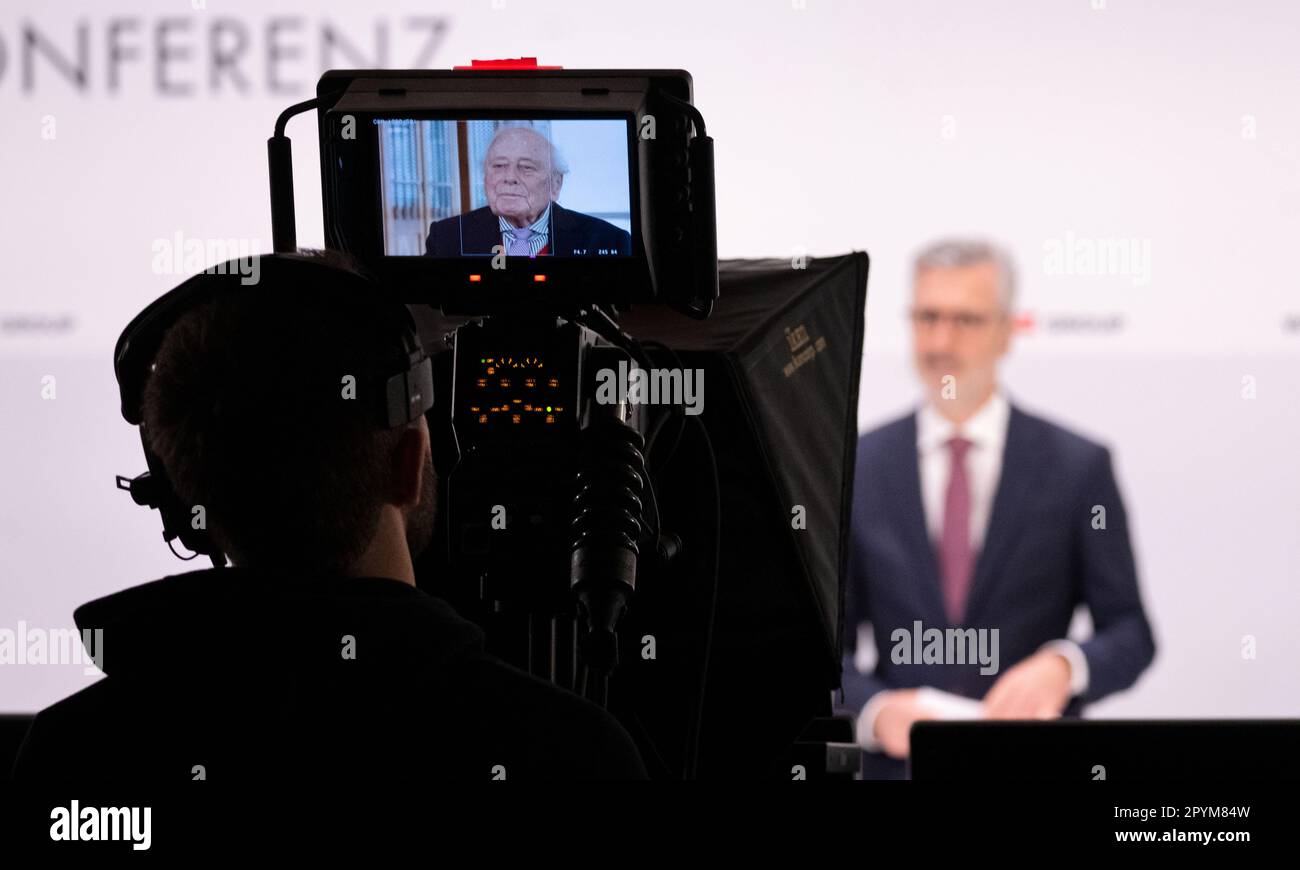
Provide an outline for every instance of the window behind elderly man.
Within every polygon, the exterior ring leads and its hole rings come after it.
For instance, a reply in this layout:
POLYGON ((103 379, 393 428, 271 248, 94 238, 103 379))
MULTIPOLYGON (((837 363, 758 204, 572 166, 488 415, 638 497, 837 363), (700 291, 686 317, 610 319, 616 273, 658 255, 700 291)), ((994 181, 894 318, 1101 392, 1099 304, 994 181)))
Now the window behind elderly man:
POLYGON ((483 169, 485 194, 489 205, 432 223, 426 241, 427 255, 447 257, 493 254, 496 246, 509 257, 630 255, 631 235, 607 221, 564 208, 558 202, 568 166, 551 141, 531 127, 509 126, 498 129, 486 152, 483 169))
POLYGON ((39 713, 16 763, 15 777, 33 781, 96 779, 170 781, 338 780, 491 780, 641 778, 645 771, 630 737, 605 710, 485 655, 483 634, 441 600, 416 589, 412 562, 432 536, 436 491, 426 419, 387 430, 345 397, 340 384, 400 352, 402 325, 393 308, 357 294, 355 281, 333 257, 290 258, 245 291, 232 274, 230 290, 179 318, 162 340, 143 399, 145 435, 186 504, 205 506, 208 529, 235 567, 194 571, 138 586, 83 605, 75 614, 81 629, 102 629, 104 679, 39 713))
POLYGON ((1014 274, 1009 257, 990 243, 954 239, 937 243, 919 254, 914 269, 912 321, 915 363, 926 396, 917 411, 862 436, 858 448, 846 612, 845 706, 857 719, 858 741, 868 749, 863 776, 885 779, 904 775, 911 726, 916 720, 951 716, 1026 719, 1076 714, 1087 704, 1130 686, 1155 656, 1152 633, 1142 605, 1124 509, 1107 449, 1023 410, 1000 386, 997 369, 1011 342, 1014 274), (1077 643, 1065 636, 1079 604, 1091 612, 1092 636, 1077 643), (857 650, 858 628, 869 625, 874 642, 857 650))

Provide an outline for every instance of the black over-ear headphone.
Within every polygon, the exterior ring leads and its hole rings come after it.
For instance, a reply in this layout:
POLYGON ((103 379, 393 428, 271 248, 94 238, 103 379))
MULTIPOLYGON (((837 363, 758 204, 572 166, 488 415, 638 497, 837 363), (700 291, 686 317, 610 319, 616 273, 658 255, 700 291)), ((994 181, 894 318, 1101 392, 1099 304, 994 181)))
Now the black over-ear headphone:
MULTIPOLYGON (((244 286, 240 261, 231 261, 194 276, 151 303, 130 322, 118 340, 114 355, 114 368, 120 391, 122 416, 128 423, 141 427, 141 438, 148 470, 134 478, 117 477, 117 488, 127 490, 137 504, 159 510, 162 518, 164 539, 170 547, 176 538, 194 555, 177 557, 188 559, 201 554, 209 556, 215 565, 225 565, 225 555, 207 531, 205 522, 196 529, 191 508, 177 495, 159 457, 152 452, 143 429, 143 398, 148 378, 165 334, 185 313, 227 292, 270 292, 244 286)), ((403 325, 401 348, 394 348, 394 360, 384 373, 366 394, 378 396, 372 410, 377 423, 387 429, 411 423, 430 409, 434 399, 432 363, 421 342, 416 323, 408 305, 385 302, 399 307, 403 325)), ((327 278, 332 286, 354 287, 367 300, 383 299, 381 288, 368 277, 306 254, 275 254, 259 256, 258 282, 274 287, 283 282, 310 286, 312 281, 327 278)))

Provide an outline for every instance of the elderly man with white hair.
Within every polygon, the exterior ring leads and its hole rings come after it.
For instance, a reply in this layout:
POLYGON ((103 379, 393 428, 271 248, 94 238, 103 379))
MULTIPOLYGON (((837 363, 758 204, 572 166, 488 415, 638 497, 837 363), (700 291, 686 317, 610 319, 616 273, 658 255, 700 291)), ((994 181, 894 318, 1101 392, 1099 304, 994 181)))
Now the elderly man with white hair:
POLYGON ((432 223, 427 239, 425 252, 431 256, 449 257, 503 253, 511 257, 588 257, 631 254, 630 234, 604 220, 563 208, 557 201, 569 168, 556 147, 536 129, 524 126, 504 126, 497 131, 486 153, 483 169, 487 206, 432 223))

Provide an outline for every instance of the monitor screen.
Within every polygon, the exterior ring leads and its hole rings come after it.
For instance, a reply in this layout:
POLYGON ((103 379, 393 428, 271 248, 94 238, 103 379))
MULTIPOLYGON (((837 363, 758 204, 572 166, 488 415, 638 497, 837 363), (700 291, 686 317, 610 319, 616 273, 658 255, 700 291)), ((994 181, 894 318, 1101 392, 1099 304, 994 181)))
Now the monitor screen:
POLYGON ((628 121, 624 119, 553 119, 521 120, 377 118, 384 253, 388 256, 429 256, 439 258, 493 257, 566 258, 628 257, 632 256, 632 216, 628 121))

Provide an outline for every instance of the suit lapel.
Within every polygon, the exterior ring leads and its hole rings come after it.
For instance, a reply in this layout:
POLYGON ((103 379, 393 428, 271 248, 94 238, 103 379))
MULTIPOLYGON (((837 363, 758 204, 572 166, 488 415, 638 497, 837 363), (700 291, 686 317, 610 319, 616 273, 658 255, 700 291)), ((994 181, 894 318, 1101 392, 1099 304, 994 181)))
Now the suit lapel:
POLYGON ((552 256, 559 248, 557 241, 561 235, 567 233, 569 221, 565 220, 567 212, 557 203, 552 201, 548 228, 549 234, 548 245, 552 256))
POLYGON ((474 252, 491 254, 494 246, 502 244, 499 218, 491 212, 489 207, 485 206, 469 213, 470 220, 462 222, 466 238, 462 239, 463 251, 474 252))
POLYGON ((903 439, 894 452, 899 459, 896 465, 890 466, 891 487, 905 543, 911 556, 911 564, 918 566, 915 579, 918 585, 917 594, 925 610, 923 618, 928 625, 947 625, 936 551, 928 533, 921 494, 916 417, 914 413, 900 432, 903 439))
POLYGON ((1025 416, 1013 406, 1010 411, 999 480, 982 546, 977 559, 968 600, 965 622, 970 626, 980 615, 981 608, 1000 579, 1008 559, 1025 528, 1030 494, 1034 479, 1033 453, 1025 416))

